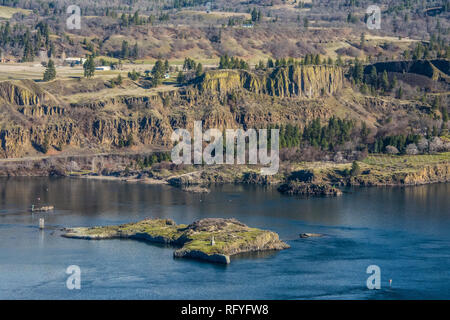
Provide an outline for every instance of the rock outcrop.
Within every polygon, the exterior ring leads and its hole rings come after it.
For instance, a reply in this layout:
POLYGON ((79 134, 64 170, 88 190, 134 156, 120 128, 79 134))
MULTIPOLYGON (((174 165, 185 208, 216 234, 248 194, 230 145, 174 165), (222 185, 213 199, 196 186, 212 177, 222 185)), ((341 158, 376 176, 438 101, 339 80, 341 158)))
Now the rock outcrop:
POLYGON ((280 185, 278 189, 281 193, 291 195, 319 196, 337 196, 342 195, 342 191, 328 184, 320 183, 322 184, 299 182, 301 181, 290 181, 290 182, 280 185))
POLYGON ((0 103, 7 103, 7 104, 24 106, 37 105, 39 104, 47 98, 45 91, 41 89, 38 85, 31 80, 24 80, 20 81, 6 81, 0 82, 0 103))
POLYGON ((279 67, 274 69, 269 73, 260 73, 241 70, 219 70, 206 72, 196 87, 203 93, 215 93, 223 95, 242 88, 254 93, 280 97, 298 97, 315 98, 327 95, 332 95, 341 89, 344 84, 344 74, 342 68, 328 65, 308 66, 291 65, 286 67, 279 67))
POLYGON ((94 240, 120 238, 126 238, 144 240, 151 242, 164 243, 179 246, 182 246, 174 252, 174 257, 200 259, 210 262, 226 264, 230 263, 230 257, 236 254, 255 251, 278 250, 289 248, 287 244, 280 240, 277 234, 273 232, 249 227, 235 219, 207 218, 195 222, 189 225, 176 225, 172 219, 147 219, 136 223, 132 223, 116 226, 65 229, 64 237, 94 240))
POLYGON ((47 83, 35 83, 29 80, 0 82, 0 158, 32 157, 44 154, 59 154, 68 149, 92 152, 113 152, 124 147, 145 146, 171 147, 171 134, 175 128, 186 128, 192 132, 194 121, 202 120, 204 129, 215 128, 221 130, 233 128, 259 128, 290 123, 302 127, 314 119, 326 120, 337 113, 357 120, 380 121, 394 113, 399 117, 428 117, 429 110, 418 103, 375 97, 364 97, 358 94, 346 93, 343 68, 328 65, 293 65, 262 71, 230 70, 207 71, 196 83, 182 87, 175 87, 158 91, 133 87, 139 94, 128 94, 126 90, 106 89, 101 79, 56 81, 47 83))

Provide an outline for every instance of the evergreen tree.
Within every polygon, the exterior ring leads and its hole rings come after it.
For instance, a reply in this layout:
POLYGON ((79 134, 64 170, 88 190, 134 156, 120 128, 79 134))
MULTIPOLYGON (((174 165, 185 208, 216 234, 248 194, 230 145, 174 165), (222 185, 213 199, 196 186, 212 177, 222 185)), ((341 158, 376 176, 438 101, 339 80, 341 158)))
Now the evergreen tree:
POLYGON ((114 82, 118 85, 121 85, 123 82, 123 80, 121 75, 120 73, 117 77, 116 81, 114 82))
POLYGON ((180 84, 184 83, 185 80, 185 76, 182 71, 179 71, 179 72, 177 76, 177 82, 180 84))
POLYGON ((56 71, 55 66, 53 60, 50 59, 48 62, 47 67, 44 73, 43 77, 43 81, 48 82, 46 81, 50 81, 56 78, 56 71))
POLYGON ((442 118, 443 122, 443 126, 449 119, 448 112, 447 113, 447 108, 445 107, 444 106, 441 110, 442 118))
POLYGON ((89 78, 93 77, 95 72, 95 64, 94 59, 92 55, 90 55, 83 65, 84 71, 84 77, 89 78))
POLYGON ((136 41, 132 51, 132 57, 135 59, 137 59, 139 55, 139 49, 138 44, 136 41))
POLYGON ((169 72, 169 63, 167 59, 166 59, 164 63, 164 69, 166 73, 169 72))
POLYGON ((161 83, 165 73, 165 69, 164 64, 162 61, 163 60, 158 59, 155 63, 155 64, 152 70, 152 83, 154 87, 158 86, 161 83))
POLYGON ((363 33, 365 32, 361 33, 360 40, 360 48, 363 48, 366 40, 365 37, 365 33, 363 33))
POLYGON ((314 64, 316 65, 320 65, 321 63, 321 59, 319 54, 317 54, 314 59, 314 64))
POLYGON ((352 176, 356 176, 360 174, 361 172, 361 170, 359 164, 358 165, 357 161, 353 161, 351 170, 350 171, 350 175, 352 176))
POLYGON ((251 12, 251 20, 254 22, 259 21, 260 15, 260 11, 258 15, 258 10, 257 12, 256 8, 252 8, 254 9, 251 12))
POLYGON ((129 57, 129 49, 128 42, 124 40, 122 41, 121 54, 121 58, 126 59, 129 57))
POLYGON ((31 42, 31 37, 29 31, 30 30, 27 30, 24 40, 24 49, 23 53, 22 62, 32 62, 34 59, 34 51, 33 46, 31 42))
POLYGON ((362 64, 357 57, 356 59, 355 57, 354 65, 352 71, 352 76, 356 83, 359 83, 363 81, 364 75, 364 69, 362 64))
POLYGON ((196 69, 196 76, 198 77, 202 75, 203 73, 203 68, 201 63, 198 63, 196 69))
POLYGON ((303 21, 303 25, 305 29, 308 29, 309 25, 309 21, 307 17, 304 17, 303 21))

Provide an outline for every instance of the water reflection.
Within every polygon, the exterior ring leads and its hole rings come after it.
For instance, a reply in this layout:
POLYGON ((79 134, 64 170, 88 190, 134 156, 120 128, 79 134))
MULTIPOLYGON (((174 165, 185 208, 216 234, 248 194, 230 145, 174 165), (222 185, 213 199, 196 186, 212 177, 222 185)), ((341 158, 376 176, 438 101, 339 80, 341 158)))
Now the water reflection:
MULTIPOLYGON (((268 219, 277 218, 301 221, 313 225, 397 228, 416 228, 423 231, 431 231, 449 225, 450 211, 448 196, 450 192, 450 184, 440 184, 411 187, 397 187, 350 189, 339 198, 308 198, 292 197, 281 195, 275 188, 243 185, 229 185, 213 187, 211 193, 206 195, 187 193, 169 186, 69 178, 2 178, 0 182, 0 216, 3 223, 18 221, 29 223, 37 223, 39 217, 45 217, 47 223, 60 223, 69 222, 74 214, 82 218, 83 223, 90 224, 105 218, 105 222, 132 220, 138 220, 147 217, 174 218, 178 223, 189 223, 196 219, 207 217, 234 217, 242 219, 249 224, 260 226, 267 223, 260 218, 268 219), (55 205, 55 212, 30 215, 29 209, 32 204, 39 205, 55 205)), ((276 219, 272 223, 277 227, 276 219)))

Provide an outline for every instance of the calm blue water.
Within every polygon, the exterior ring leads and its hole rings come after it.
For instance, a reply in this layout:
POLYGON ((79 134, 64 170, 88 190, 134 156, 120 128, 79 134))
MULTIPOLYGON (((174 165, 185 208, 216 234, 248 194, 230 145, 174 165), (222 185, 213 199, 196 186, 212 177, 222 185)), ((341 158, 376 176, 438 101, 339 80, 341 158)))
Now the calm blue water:
POLYGON ((353 189, 339 198, 294 198, 280 195, 276 190, 250 186, 229 186, 217 187, 208 195, 189 194, 170 187, 62 178, 13 178, 0 180, 0 299, 450 299, 450 184, 446 184, 401 188, 381 188, 353 189), (57 229, 61 227, 105 225, 136 221, 148 217, 161 217, 172 218, 178 223, 189 223, 196 219, 207 217, 234 217, 251 226, 273 230, 292 247, 285 251, 249 255, 232 259, 232 264, 225 266, 172 258, 173 248, 129 240, 113 240, 91 241, 61 238, 57 229), (81 269, 81 290, 67 290, 65 269, 70 265, 78 265, 81 269), (366 267, 373 264, 381 268, 381 290, 368 290, 366 286, 366 267), (32 203, 53 204, 56 212, 31 215, 27 210, 32 203), (313 232, 326 234, 321 238, 299 239, 298 233, 313 232), (40 216, 45 218, 48 229, 44 231, 37 229, 40 216))

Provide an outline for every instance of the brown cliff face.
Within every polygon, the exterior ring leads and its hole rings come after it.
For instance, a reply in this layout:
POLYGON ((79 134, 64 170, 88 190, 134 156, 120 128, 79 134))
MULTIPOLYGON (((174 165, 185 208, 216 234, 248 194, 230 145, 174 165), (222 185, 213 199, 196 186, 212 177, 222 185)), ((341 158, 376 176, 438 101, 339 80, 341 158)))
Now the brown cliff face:
MULTIPOLYGON (((0 158, 10 158, 60 152, 69 147, 85 150, 108 152, 120 147, 151 145, 171 146, 170 135, 175 128, 193 129, 194 121, 202 120, 204 129, 215 128, 222 130, 226 128, 261 128, 270 125, 291 123, 302 127, 315 118, 326 120, 338 112, 340 117, 353 117, 367 119, 380 119, 384 113, 391 114, 393 104, 378 98, 368 98, 376 101, 361 101, 366 98, 343 97, 344 77, 342 68, 330 66, 291 66, 276 68, 267 73, 238 70, 219 70, 206 72, 200 81, 192 85, 158 92, 141 90, 139 95, 115 94, 114 89, 107 89, 107 95, 95 94, 97 89, 104 90, 105 86, 100 79, 80 81, 55 81, 53 89, 52 83, 38 84, 31 81, 0 81, 0 158), (91 86, 90 81, 96 81, 85 95, 81 92, 91 86), (66 99, 71 94, 78 99, 66 99), (77 86, 84 86, 77 91, 77 86)), ((400 114, 402 109, 411 110, 410 106, 395 105, 396 112, 400 114)))
POLYGON ((441 165, 426 166, 421 170, 414 172, 409 173, 400 179, 403 184, 408 185, 417 185, 430 183, 443 182, 450 182, 450 164, 439 164, 441 165))
POLYGON ((210 93, 225 94, 242 88, 254 93, 263 94, 280 97, 298 97, 315 98, 327 95, 332 95, 341 89, 344 84, 344 74, 342 68, 333 66, 322 65, 318 66, 304 66, 292 65, 287 67, 279 67, 268 73, 261 73, 239 70, 218 70, 205 73, 202 80, 197 86, 201 93, 207 92, 210 93))
POLYGON ((22 81, 8 81, 0 82, 0 103, 4 103, 18 105, 37 105, 46 98, 44 91, 36 84, 30 80, 24 80, 22 81))

